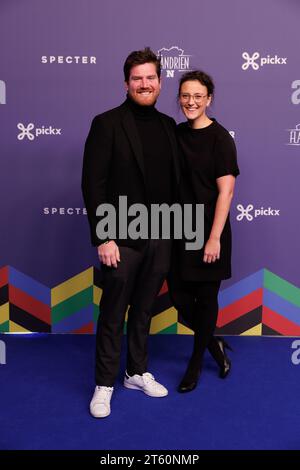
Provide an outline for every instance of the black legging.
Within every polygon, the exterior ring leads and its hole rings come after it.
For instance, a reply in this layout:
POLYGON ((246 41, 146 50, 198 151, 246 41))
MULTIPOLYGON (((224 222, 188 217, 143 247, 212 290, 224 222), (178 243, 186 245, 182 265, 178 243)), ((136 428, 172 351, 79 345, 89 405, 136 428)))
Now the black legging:
POLYGON ((204 354, 206 347, 218 364, 222 364, 223 355, 216 340, 213 335, 215 330, 218 313, 218 297, 221 281, 192 282, 178 281, 171 280, 169 283, 169 289, 170 295, 175 307, 180 315, 190 328, 194 330, 194 344, 192 358, 201 364, 204 354))

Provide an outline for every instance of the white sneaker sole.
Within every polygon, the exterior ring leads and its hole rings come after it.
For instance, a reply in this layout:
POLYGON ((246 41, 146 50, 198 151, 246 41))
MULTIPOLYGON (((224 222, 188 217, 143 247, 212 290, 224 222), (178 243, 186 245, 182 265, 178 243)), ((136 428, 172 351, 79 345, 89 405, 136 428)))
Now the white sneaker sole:
POLYGON ((94 414, 91 412, 90 411, 91 416, 98 419, 104 418, 110 415, 110 412, 106 414, 102 414, 100 415, 94 414))
POLYGON ((164 397, 168 395, 168 391, 167 391, 162 394, 156 395, 158 394, 154 394, 136 385, 131 384, 124 381, 124 386, 129 389, 141 391, 145 393, 147 395, 151 397, 159 398, 164 397))

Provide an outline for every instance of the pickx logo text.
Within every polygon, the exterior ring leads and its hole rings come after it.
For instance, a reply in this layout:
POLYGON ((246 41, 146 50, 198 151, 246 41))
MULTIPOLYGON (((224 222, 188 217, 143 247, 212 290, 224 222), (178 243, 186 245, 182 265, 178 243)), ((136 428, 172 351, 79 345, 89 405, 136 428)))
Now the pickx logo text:
POLYGON ((251 68, 256 71, 261 67, 268 65, 286 65, 287 63, 287 57, 279 57, 278 55, 272 56, 268 54, 266 57, 261 56, 259 52, 254 52, 251 56, 248 52, 244 51, 242 54, 242 56, 245 61, 242 65, 241 69, 245 71, 250 68, 251 68))
POLYGON ((32 141, 36 138, 42 136, 54 136, 61 135, 61 129, 57 128, 52 127, 54 126, 45 127, 47 126, 35 127, 34 123, 29 123, 26 127, 23 123, 18 123, 17 126, 20 132, 17 136, 18 140, 29 139, 27 140, 32 141))
POLYGON ((237 221, 241 221, 244 219, 250 222, 255 218, 263 216, 279 216, 280 214, 280 210, 278 209, 273 209, 270 207, 266 208, 262 207, 258 208, 254 208, 254 204, 249 204, 245 207, 241 204, 239 204, 236 206, 239 213, 236 217, 237 221))

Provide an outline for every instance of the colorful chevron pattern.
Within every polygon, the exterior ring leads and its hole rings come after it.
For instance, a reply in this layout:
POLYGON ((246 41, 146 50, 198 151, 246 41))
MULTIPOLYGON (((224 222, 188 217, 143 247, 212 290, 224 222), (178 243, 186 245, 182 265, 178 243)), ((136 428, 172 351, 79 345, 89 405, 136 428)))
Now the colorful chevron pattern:
MULTIPOLYGON (((95 332, 99 311, 98 306, 102 295, 100 270, 92 266, 51 289, 12 267, 6 266, 0 269, 0 332, 29 332, 90 334, 95 332)), ((295 286, 266 269, 262 269, 220 292, 219 301, 220 308, 217 325, 217 334, 254 335, 269 335, 300 336, 300 288, 295 286)), ((179 321, 176 310, 171 306, 165 282, 153 306, 153 315, 151 327, 151 334, 192 334, 192 331, 179 321)))

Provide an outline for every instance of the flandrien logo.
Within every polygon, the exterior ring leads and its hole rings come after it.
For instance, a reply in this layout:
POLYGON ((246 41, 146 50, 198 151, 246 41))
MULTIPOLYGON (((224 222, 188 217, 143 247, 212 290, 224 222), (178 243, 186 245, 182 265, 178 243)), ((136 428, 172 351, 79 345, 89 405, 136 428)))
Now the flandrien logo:
POLYGON ((295 90, 292 92, 291 99, 292 104, 296 105, 300 104, 300 80, 294 80, 291 85, 292 90, 295 90))
POLYGON ((32 141, 36 138, 42 136, 54 136, 61 135, 61 129, 57 128, 52 127, 54 126, 45 127, 47 126, 37 127, 32 123, 29 123, 27 126, 22 123, 18 123, 17 127, 20 131, 17 137, 18 140, 29 139, 27 140, 32 141))
POLYGON ((288 129, 287 130, 289 133, 289 141, 287 144, 287 145, 294 146, 300 146, 300 124, 298 124, 294 127, 296 128, 288 129))
POLYGON ((0 340, 0 365, 5 365, 6 363, 6 345, 4 341, 0 340))
POLYGON ((2 80, 0 80, 0 104, 6 104, 6 83, 2 80))
POLYGON ((73 56, 61 56, 63 55, 57 56, 51 55, 49 56, 42 56, 41 59, 41 63, 44 64, 48 64, 52 65, 55 64, 87 64, 91 65, 92 64, 96 64, 96 56, 77 56, 79 55, 73 56))
POLYGON ((279 57, 278 55, 272 56, 268 54, 267 56, 261 56, 259 52, 254 52, 251 56, 248 52, 244 51, 242 54, 242 58, 246 61, 242 64, 242 70, 246 71, 247 69, 251 68, 256 71, 261 67, 268 65, 287 65, 287 57, 279 57))
POLYGON ((273 209, 270 207, 266 208, 262 207, 258 208, 255 208, 253 204, 249 204, 246 206, 241 205, 243 204, 239 204, 236 206, 239 213, 236 217, 237 221, 242 221, 244 219, 250 222, 254 220, 255 218, 265 216, 279 216, 280 214, 280 210, 278 209, 273 209))
POLYGON ((161 64, 162 70, 164 70, 167 78, 174 78, 175 74, 175 71, 180 72, 187 72, 191 70, 190 65, 190 59, 191 55, 184 54, 184 50, 177 46, 173 46, 169 48, 164 47, 158 50, 157 54, 161 59, 161 64))

